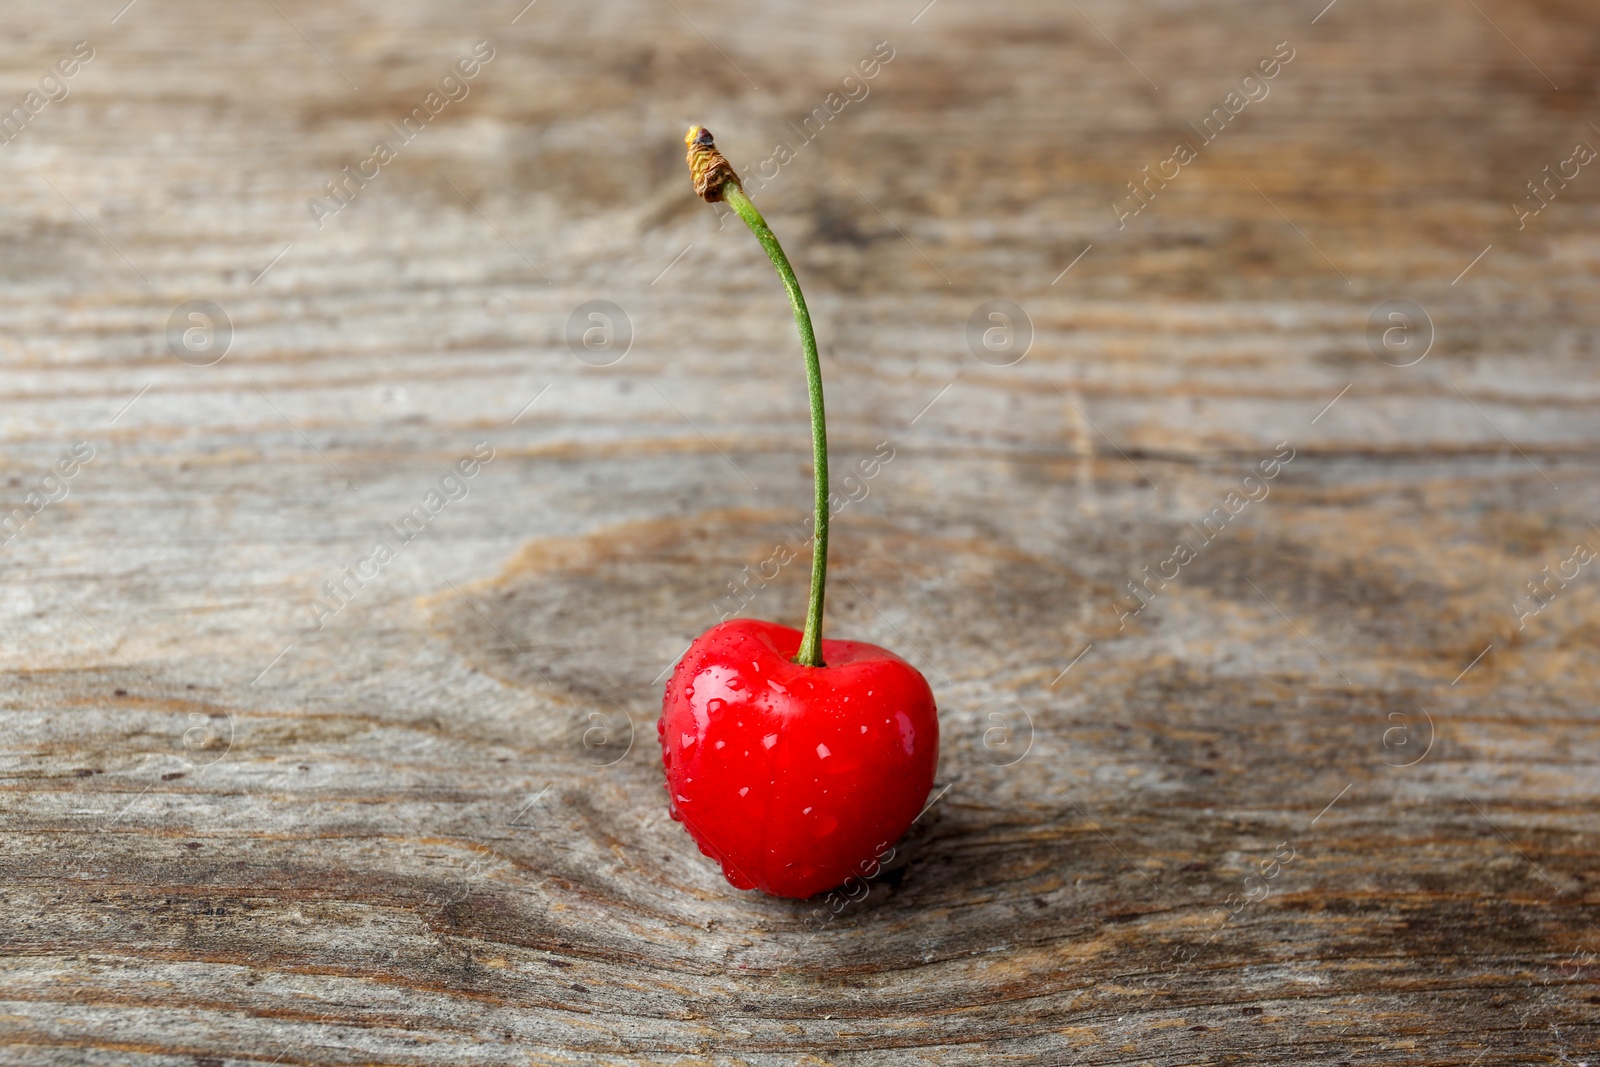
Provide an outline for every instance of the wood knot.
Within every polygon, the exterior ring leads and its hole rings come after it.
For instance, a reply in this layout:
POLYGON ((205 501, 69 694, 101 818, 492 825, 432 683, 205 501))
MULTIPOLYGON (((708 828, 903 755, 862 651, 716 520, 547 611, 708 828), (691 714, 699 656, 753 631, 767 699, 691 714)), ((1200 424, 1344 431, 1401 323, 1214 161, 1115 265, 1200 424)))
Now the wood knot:
POLYGON ((684 137, 687 148, 686 159, 692 176, 696 193, 707 202, 716 202, 722 200, 724 187, 730 183, 736 186, 741 185, 739 178, 729 162, 715 146, 713 136, 707 128, 693 125, 684 137))

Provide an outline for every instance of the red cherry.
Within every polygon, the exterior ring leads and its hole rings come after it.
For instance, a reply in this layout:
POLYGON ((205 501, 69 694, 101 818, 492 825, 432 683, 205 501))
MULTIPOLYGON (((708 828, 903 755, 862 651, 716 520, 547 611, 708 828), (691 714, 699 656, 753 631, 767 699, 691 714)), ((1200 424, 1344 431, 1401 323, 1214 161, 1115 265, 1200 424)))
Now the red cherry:
POLYGON ((730 884, 800 899, 839 885, 852 875, 868 876, 921 811, 936 775, 939 722, 931 689, 917 669, 887 650, 863 642, 824 640, 822 668, 792 663, 802 640, 801 631, 764 621, 732 619, 705 632, 690 646, 667 685, 658 728, 673 818, 682 822, 704 854, 720 863, 730 884))

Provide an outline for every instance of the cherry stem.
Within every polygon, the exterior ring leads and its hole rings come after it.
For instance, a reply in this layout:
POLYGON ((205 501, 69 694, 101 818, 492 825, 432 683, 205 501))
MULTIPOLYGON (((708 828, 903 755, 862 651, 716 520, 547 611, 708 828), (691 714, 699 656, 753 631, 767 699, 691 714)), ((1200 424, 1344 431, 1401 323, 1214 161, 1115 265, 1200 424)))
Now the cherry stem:
POLYGON ((780 244, 761 214, 737 183, 730 182, 722 188, 722 198, 747 225, 765 250, 786 288, 806 359, 813 452, 815 499, 815 524, 811 582, 807 615, 802 641, 794 662, 805 666, 822 667, 821 637, 828 544, 828 526, 830 514, 826 432, 820 363, 812 323, 798 281, 780 244))

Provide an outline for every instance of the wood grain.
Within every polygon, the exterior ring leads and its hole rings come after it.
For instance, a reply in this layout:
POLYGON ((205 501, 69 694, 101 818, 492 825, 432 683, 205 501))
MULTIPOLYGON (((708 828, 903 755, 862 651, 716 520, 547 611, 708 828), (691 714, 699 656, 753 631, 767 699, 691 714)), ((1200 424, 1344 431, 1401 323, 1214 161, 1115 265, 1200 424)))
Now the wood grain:
MULTIPOLYGON (((1572 1064, 1599 1057, 1600 562, 1523 597, 1599 537, 1600 172, 1587 165, 1519 228, 1512 206, 1581 142, 1600 147, 1599 13, 1580 2, 1078 5, 367 3, 13 3, 0 102, 23 97, 81 39, 95 55, 9 143, 0 228, 0 440, 7 515, 25 509, 0 554, 0 1061, 33 1064, 1572 1064), (685 126, 704 122, 748 177, 784 142, 792 155, 754 195, 793 257, 818 320, 837 471, 892 449, 836 518, 828 629, 898 649, 930 677, 946 738, 935 800, 862 900, 779 901, 733 890, 666 814, 654 725, 662 673, 804 518, 810 484, 803 379, 783 293, 755 242, 693 197, 680 155, 685 126), (320 228, 308 206, 484 40, 495 56, 320 228), (216 302, 233 328, 224 359, 174 358, 168 328, 177 307, 216 302), (1398 299, 1425 310, 1431 347, 1412 365, 1372 341, 1374 309, 1398 299), (581 360, 567 341, 576 309, 600 299, 624 309, 630 344, 581 360), (994 299, 1021 307, 1032 339, 1021 359, 971 346, 973 315, 994 299), (1192 129, 1284 41, 1295 55, 1210 143, 1192 129), (1111 205, 1186 139, 1197 156, 1120 226, 1111 205), (882 41, 894 54, 808 139, 799 131, 882 41), (1193 552, 1136 615, 1128 584, 1159 570, 1181 540, 1193 552), (94 454, 64 481, 50 471, 82 441, 94 454), (414 538, 390 527, 423 507, 414 538)), ((798 620, 804 558, 753 591, 747 613, 798 620)))

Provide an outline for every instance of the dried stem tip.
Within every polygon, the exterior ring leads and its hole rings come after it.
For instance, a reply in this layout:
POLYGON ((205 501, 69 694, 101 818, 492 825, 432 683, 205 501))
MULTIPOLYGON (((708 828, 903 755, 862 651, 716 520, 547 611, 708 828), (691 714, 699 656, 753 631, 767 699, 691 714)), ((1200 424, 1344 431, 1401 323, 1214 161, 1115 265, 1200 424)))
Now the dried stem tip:
POLYGON ((715 145, 712 133, 704 127, 694 126, 688 130, 685 139, 687 150, 686 159, 691 172, 696 193, 707 202, 716 202, 722 200, 724 186, 730 183, 742 187, 736 172, 715 145))

